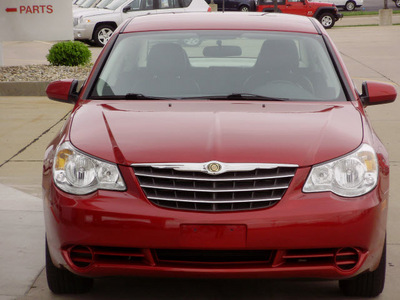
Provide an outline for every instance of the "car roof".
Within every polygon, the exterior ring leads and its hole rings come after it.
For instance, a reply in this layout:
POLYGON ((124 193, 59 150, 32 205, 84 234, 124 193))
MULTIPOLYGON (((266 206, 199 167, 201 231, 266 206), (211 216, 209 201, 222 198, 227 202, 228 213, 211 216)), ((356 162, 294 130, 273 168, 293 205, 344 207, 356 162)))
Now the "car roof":
POLYGON ((134 17, 122 28, 121 33, 149 31, 172 30, 251 30, 278 31, 297 32, 317 34, 322 32, 321 26, 315 25, 311 18, 302 16, 276 13, 255 13, 233 12, 195 12, 193 13, 165 13, 134 17))

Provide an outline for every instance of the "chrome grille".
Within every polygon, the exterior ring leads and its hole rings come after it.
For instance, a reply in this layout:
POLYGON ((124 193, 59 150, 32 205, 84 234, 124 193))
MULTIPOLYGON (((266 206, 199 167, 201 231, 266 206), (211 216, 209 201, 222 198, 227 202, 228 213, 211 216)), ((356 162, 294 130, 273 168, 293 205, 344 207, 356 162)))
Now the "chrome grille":
POLYGON ((211 211, 217 212, 226 211, 249 210, 270 207, 277 203, 284 195, 295 173, 297 166, 292 165, 248 164, 224 164, 218 162, 226 172, 215 175, 209 173, 206 167, 208 163, 200 164, 134 164, 133 168, 136 176, 147 198, 153 203, 158 206, 182 210, 211 211))

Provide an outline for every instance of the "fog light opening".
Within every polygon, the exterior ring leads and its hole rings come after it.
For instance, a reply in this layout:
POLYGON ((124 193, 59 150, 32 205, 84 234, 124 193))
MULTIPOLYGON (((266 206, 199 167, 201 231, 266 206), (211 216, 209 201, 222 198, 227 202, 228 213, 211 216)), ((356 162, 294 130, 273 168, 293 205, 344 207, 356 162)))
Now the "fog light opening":
POLYGON ((335 252, 334 262, 337 268, 343 271, 349 271, 355 268, 357 265, 360 259, 359 251, 357 249, 353 248, 342 248, 338 250, 335 252))
POLYGON ((74 246, 70 248, 69 253, 70 258, 72 262, 76 267, 81 268, 86 268, 90 266, 94 261, 94 255, 93 251, 90 247, 84 246, 74 246))

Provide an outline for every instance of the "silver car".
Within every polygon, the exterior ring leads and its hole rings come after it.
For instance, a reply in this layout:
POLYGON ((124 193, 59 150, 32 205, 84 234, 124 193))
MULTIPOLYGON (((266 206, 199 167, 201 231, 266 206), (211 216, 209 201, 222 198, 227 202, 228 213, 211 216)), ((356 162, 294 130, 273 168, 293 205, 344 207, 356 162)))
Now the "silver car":
POLYGON ((149 14, 153 14, 163 12, 190 12, 195 11, 199 12, 212 10, 204 0, 115 0, 102 9, 88 9, 83 12, 73 13, 74 28, 73 28, 75 40, 83 40, 92 41, 99 46, 104 46, 110 38, 116 28, 124 21, 129 18, 140 15, 149 14))
POLYGON ((359 8, 363 6, 363 1, 365 0, 318 0, 318 2, 323 2, 332 3, 336 5, 339 9, 342 9, 348 11, 353 11, 357 8, 359 8))

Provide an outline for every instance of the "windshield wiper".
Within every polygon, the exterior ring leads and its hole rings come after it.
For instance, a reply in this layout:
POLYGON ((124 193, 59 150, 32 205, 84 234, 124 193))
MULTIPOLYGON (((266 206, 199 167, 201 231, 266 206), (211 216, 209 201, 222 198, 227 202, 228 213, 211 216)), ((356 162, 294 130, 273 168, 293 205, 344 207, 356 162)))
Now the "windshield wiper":
POLYGON ((163 97, 149 96, 138 93, 129 93, 125 95, 111 95, 95 96, 91 96, 90 99, 97 100, 145 100, 158 100, 173 99, 175 98, 167 97, 163 97))
POLYGON ((161 97, 149 96, 138 93, 129 93, 125 95, 124 99, 131 100, 157 100, 170 99, 172 98, 165 97, 161 97))
POLYGON ((291 99, 287 98, 269 97, 255 94, 245 93, 236 93, 225 95, 217 95, 201 96, 179 97, 166 97, 152 96, 146 95, 139 93, 128 93, 125 95, 120 95, 98 96, 94 96, 90 98, 97 100, 105 99, 116 100, 173 100, 198 99, 221 100, 249 100, 272 101, 287 101, 291 99))
POLYGON ((223 95, 215 95, 205 96, 195 97, 197 96, 189 97, 185 97, 180 99, 201 99, 220 100, 253 100, 274 101, 286 101, 291 100, 287 98, 269 97, 255 94, 247 93, 231 93, 233 94, 223 95))

